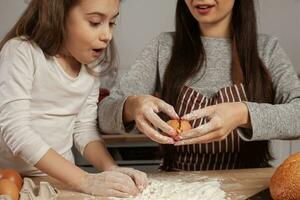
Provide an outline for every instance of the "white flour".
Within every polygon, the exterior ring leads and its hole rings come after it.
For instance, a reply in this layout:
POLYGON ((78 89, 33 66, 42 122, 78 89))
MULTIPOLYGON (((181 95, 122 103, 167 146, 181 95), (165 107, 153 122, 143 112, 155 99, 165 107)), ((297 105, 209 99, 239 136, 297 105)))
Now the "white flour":
MULTIPOLYGON (((125 199, 128 200, 184 200, 182 199, 191 200, 225 200, 225 192, 220 189, 220 185, 219 181, 215 180, 209 180, 198 182, 184 182, 181 180, 157 180, 150 178, 148 187, 144 190, 142 194, 137 196, 137 197, 125 199)), ((117 198, 113 198, 111 199, 117 200, 117 198)))

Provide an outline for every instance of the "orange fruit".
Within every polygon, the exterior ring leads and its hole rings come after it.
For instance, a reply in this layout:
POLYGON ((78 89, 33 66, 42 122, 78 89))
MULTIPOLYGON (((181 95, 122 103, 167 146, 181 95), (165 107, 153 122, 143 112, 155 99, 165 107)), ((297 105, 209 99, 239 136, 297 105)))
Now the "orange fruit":
POLYGON ((19 190, 21 190, 22 185, 23 181, 21 176, 20 175, 16 170, 10 169, 0 169, 0 180, 3 179, 7 179, 11 181, 16 185, 19 190))
POLYGON ((16 185, 11 181, 7 179, 1 179, 0 182, 0 195, 7 195, 11 196, 12 200, 18 200, 19 198, 19 191, 16 185))

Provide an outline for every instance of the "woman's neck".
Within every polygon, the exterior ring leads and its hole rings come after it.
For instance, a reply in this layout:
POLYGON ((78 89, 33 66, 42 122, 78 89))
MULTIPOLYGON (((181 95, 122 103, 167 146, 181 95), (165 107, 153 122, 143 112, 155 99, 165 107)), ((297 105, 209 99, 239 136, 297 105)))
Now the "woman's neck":
POLYGON ((205 37, 218 38, 229 38, 231 30, 230 29, 230 25, 231 17, 228 17, 220 21, 213 23, 205 23, 199 24, 200 29, 201 31, 201 35, 205 37))

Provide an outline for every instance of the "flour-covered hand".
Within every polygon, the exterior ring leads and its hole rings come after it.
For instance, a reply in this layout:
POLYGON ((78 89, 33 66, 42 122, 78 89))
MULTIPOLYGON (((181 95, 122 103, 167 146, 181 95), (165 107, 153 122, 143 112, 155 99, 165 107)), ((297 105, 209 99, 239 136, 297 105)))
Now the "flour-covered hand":
POLYGON ((148 181, 147 174, 141 171, 137 170, 136 170, 132 168, 123 167, 113 166, 110 170, 115 171, 126 174, 127 175, 131 177, 134 181, 137 187, 140 191, 141 192, 147 187, 148 183, 148 181))
POLYGON ((127 98, 124 105, 123 118, 125 122, 129 122, 134 121, 138 129, 147 136, 154 141, 164 144, 174 144, 173 138, 176 134, 176 131, 158 116, 158 113, 162 112, 166 114, 173 119, 178 119, 178 116, 173 107, 162 100, 153 96, 149 95, 141 95, 139 96, 131 96, 127 98), (166 136, 162 134, 156 129, 160 129, 163 132, 167 134, 166 136))
POLYGON ((105 171, 105 172, 93 174, 89 173, 86 174, 76 187, 76 188, 85 193, 90 194, 95 196, 108 197, 128 198, 132 196, 136 196, 139 192, 139 191, 131 177, 123 173, 116 171, 105 171))
POLYGON ((188 131, 182 134, 177 138, 180 140, 175 143, 176 146, 181 145, 193 144, 202 143, 207 143, 215 141, 219 141, 224 139, 236 128, 240 126, 249 126, 249 118, 248 109, 245 103, 239 102, 233 103, 223 103, 211 106, 196 110, 182 117, 182 119, 187 120, 195 120, 201 118, 207 118, 208 122, 195 128, 188 131))

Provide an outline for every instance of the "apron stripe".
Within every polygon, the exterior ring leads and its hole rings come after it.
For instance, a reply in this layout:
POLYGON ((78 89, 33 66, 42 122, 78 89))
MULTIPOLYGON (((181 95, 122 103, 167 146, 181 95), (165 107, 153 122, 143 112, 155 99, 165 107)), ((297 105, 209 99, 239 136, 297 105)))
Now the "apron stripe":
POLYGON ((193 165, 195 170, 197 169, 197 164, 199 160, 199 154, 196 154, 195 157, 196 157, 195 161, 193 165))
MULTIPOLYGON (((184 87, 182 88, 177 101, 180 101, 180 103, 177 102, 177 105, 180 105, 180 108, 182 106, 184 99, 184 95, 186 94, 186 90, 190 89, 188 87, 184 87)), ((176 109, 178 110, 177 107, 176 109)))
MULTIPOLYGON (((199 103, 197 103, 198 98, 199 100, 200 93, 198 93, 195 99, 192 107, 191 110, 192 111, 199 108, 202 103, 204 99, 203 95, 200 99, 201 99, 199 103), (196 107, 198 108, 195 108, 196 107)), ((195 150, 199 148, 196 148, 197 144, 193 144, 192 146, 193 146, 192 152, 196 154, 197 156, 196 152, 197 153, 196 151, 198 150, 195 150)), ((195 119, 191 124, 192 127, 195 127, 195 119)))
MULTIPOLYGON (((205 146, 206 148, 205 144, 199 144, 199 147, 200 153, 205 153, 206 151, 206 150, 205 146)), ((201 118, 199 124, 200 125, 198 125, 197 121, 196 123, 198 126, 205 123, 206 123, 206 118, 201 118)), ((206 101, 205 106, 202 108, 207 107, 208 103, 209 103, 207 99, 205 99, 206 101)))
POLYGON ((242 91, 243 92, 239 94, 243 94, 243 98, 246 102, 247 100, 247 96, 243 85, 241 84, 240 83, 240 87, 242 91))
POLYGON ((219 154, 218 153, 214 154, 217 155, 215 157, 215 161, 213 165, 213 170, 216 170, 217 164, 218 162, 219 164, 219 154))
MULTIPOLYGON (((183 114, 187 114, 191 112, 195 104, 195 102, 197 98, 199 95, 200 94, 195 91, 193 91, 193 94, 189 100, 189 102, 192 102, 192 104, 188 104, 190 103, 186 104, 188 105, 185 109, 185 113, 183 114)), ((191 153, 193 151, 193 147, 192 145, 188 145, 188 153, 191 153)))
MULTIPOLYGON (((222 149, 225 148, 226 143, 225 142, 226 138, 225 140, 219 141, 220 146, 219 144, 220 147, 219 152, 220 154, 222 151, 222 149), (222 147, 223 145, 223 148, 222 147)), ((220 95, 220 99, 219 97, 220 103, 224 103, 224 96, 221 90, 219 93, 220 95)), ((223 159, 225 158, 223 157, 222 157, 223 159)), ((222 162, 223 164, 223 161, 222 162)))
MULTIPOLYGON (((226 152, 234 152, 234 137, 232 133, 230 133, 227 138, 228 138, 228 143, 227 141, 228 147, 228 151, 226 152)), ((229 101, 227 102, 234 102, 234 98, 232 93, 231 88, 228 88, 227 86, 226 90, 225 90, 229 98, 229 101)))
MULTIPOLYGON (((200 103, 196 102, 198 103, 194 106, 194 110, 196 110, 200 108, 202 104, 206 104, 205 101, 206 103, 204 96, 200 95, 200 92, 198 98, 202 99, 198 102, 200 103)), ((194 153, 198 155, 198 153, 201 153, 200 145, 199 144, 195 144, 193 145, 195 149, 194 153)), ((195 128, 197 123, 197 120, 194 120, 192 123, 192 127, 195 128)), ((200 122, 199 123, 200 125, 200 122)))
MULTIPOLYGON (((237 101, 242 102, 242 99, 246 99, 242 97, 241 94, 241 89, 240 89, 242 85, 238 84, 240 85, 234 85, 234 89, 237 95, 237 101)), ((238 153, 240 150, 240 142, 241 144, 240 138, 237 132, 235 130, 235 136, 236 146, 238 153)))
MULTIPOLYGON (((187 89, 183 89, 184 94, 183 95, 180 105, 178 114, 180 115, 178 116, 182 116, 182 112, 183 108, 185 105, 186 99, 189 99, 185 96, 187 96, 190 90, 191 92, 191 89, 189 88, 185 88, 187 89)), ((184 148, 185 150, 184 146, 179 146, 179 152, 185 152, 184 151, 184 148)), ((181 153, 179 155, 179 160, 182 164, 184 160, 181 154, 181 153)))
MULTIPOLYGON (((188 92, 187 90, 186 101, 184 102, 187 102, 184 107, 183 106, 182 112, 180 116, 182 116, 187 113, 187 110, 190 104, 190 101, 194 94, 196 97, 196 92, 191 88, 189 88, 188 92)), ((186 152, 190 152, 189 145, 185 145, 182 147, 186 150, 183 150, 186 152)), ((185 157, 187 156, 186 154, 185 157)))

